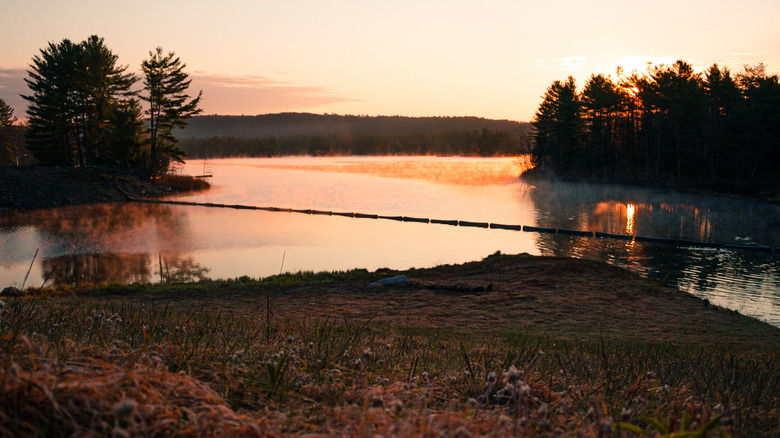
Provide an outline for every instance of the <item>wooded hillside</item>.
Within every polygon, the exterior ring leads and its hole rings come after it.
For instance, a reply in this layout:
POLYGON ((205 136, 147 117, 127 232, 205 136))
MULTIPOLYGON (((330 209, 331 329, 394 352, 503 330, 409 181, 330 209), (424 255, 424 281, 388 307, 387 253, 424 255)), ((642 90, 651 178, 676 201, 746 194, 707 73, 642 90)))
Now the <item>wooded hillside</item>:
POLYGON ((190 158, 249 157, 266 157, 286 155, 445 155, 502 156, 528 153, 530 149, 530 124, 505 120, 495 120, 473 117, 426 117, 326 115, 303 113, 283 113, 253 116, 202 116, 193 118, 187 128, 175 134, 183 139, 180 144, 190 158))
POLYGON ((392 116, 360 116, 327 114, 323 115, 307 113, 279 113, 251 116, 236 116, 214 115, 193 117, 186 128, 175 132, 178 138, 232 137, 237 138, 258 138, 312 135, 342 134, 346 133, 375 135, 380 134, 412 134, 478 130, 485 128, 492 131, 506 131, 514 136, 529 133, 530 123, 501 120, 494 120, 476 117, 414 117, 392 116))

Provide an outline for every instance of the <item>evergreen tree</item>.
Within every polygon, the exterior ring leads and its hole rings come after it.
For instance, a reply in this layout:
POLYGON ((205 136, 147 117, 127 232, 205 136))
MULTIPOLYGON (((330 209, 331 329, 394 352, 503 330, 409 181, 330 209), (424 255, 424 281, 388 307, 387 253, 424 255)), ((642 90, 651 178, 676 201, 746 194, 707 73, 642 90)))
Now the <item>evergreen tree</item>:
POLYGON ((711 181, 715 181, 723 177, 736 177, 736 171, 737 163, 742 162, 742 143, 740 139, 739 119, 744 107, 744 99, 739 88, 728 69, 720 69, 717 64, 713 64, 705 73, 703 87, 707 97, 707 105, 705 125, 705 140, 704 159, 711 181))
POLYGON ((586 164, 590 163, 593 173, 603 177, 620 171, 617 165, 620 142, 620 126, 627 97, 610 78, 600 74, 591 76, 586 83, 581 94, 581 102, 585 124, 584 142, 586 151, 586 164))
POLYGON ((13 108, 8 105, 4 100, 0 98, 0 164, 10 164, 14 162, 14 151, 12 146, 13 138, 12 126, 16 119, 13 115, 13 108))
POLYGON ((536 129, 532 157, 537 166, 551 168, 563 176, 612 179, 620 181, 691 182, 717 184, 780 181, 780 169, 775 163, 780 162, 780 77, 769 75, 763 65, 746 66, 744 71, 733 78, 728 70, 714 65, 702 74, 695 72, 691 64, 681 60, 669 66, 651 66, 644 75, 635 73, 616 84, 601 75, 590 76, 581 95, 577 95, 571 78, 565 83, 556 80, 547 90, 532 123, 536 129))
POLYGON ((113 127, 110 122, 113 117, 112 112, 121 107, 121 102, 134 94, 129 90, 136 80, 132 74, 126 73, 127 66, 117 66, 117 56, 106 47, 102 38, 93 36, 77 45, 66 39, 58 44, 51 43, 34 57, 25 80, 33 94, 22 97, 31 103, 28 108, 28 127, 26 133, 28 147, 42 165, 116 165, 116 160, 108 158, 116 155, 111 149, 113 145, 113 127))
POLYGON ((706 111, 706 97, 703 91, 700 75, 695 73, 690 63, 678 61, 671 66, 658 66, 652 69, 649 75, 640 86, 639 96, 642 108, 642 130, 650 146, 651 166, 657 179, 667 176, 679 178, 689 176, 700 171, 701 167, 700 157, 701 143, 703 136, 703 122, 706 111))
POLYGON ((111 163, 113 167, 123 168, 129 170, 136 170, 143 169, 143 150, 145 125, 142 118, 143 114, 139 101, 135 99, 120 101, 110 113, 110 122, 112 126, 111 146, 103 157, 105 162, 111 163))
POLYGON ((144 93, 139 97, 149 105, 145 113, 148 117, 148 134, 149 154, 147 158, 146 169, 147 175, 152 178, 167 171, 172 160, 182 162, 185 151, 177 146, 177 139, 173 134, 174 128, 185 128, 188 119, 202 111, 198 106, 202 92, 196 97, 191 99, 186 93, 191 82, 184 70, 185 66, 173 52, 164 55, 162 48, 158 47, 155 51, 149 52, 150 58, 142 62, 144 77, 144 93))
MULTIPOLYGON (((115 113, 131 105, 126 101, 136 93, 129 90, 137 80, 135 76, 126 72, 127 66, 117 66, 118 57, 106 47, 102 38, 92 36, 82 43, 82 53, 79 71, 80 78, 79 83, 82 107, 81 114, 83 126, 81 128, 84 138, 83 144, 88 163, 92 164, 116 167, 122 159, 128 158, 131 152, 125 144, 124 155, 113 149, 116 143, 115 132, 117 128, 111 122, 123 116, 115 113)), ((139 143, 132 148, 140 147, 139 143)))
POLYGON ((744 147, 745 161, 742 168, 741 176, 751 180, 755 179, 765 173, 779 174, 777 163, 780 158, 780 81, 777 75, 767 75, 764 64, 759 64, 755 66, 746 66, 744 72, 737 75, 737 81, 745 98, 745 107, 739 122, 745 127, 750 128, 743 131, 745 143, 744 147))
POLYGON ((535 143, 532 153, 532 159, 535 165, 544 167, 548 165, 555 171, 563 174, 574 171, 580 157, 582 126, 579 98, 576 89, 574 78, 570 76, 566 82, 556 81, 547 89, 542 103, 536 113, 532 124, 535 129, 534 135, 535 143))
POLYGON ((42 165, 54 165, 71 166, 84 163, 83 150, 79 143, 82 139, 76 130, 77 122, 77 68, 80 48, 66 38, 58 44, 51 43, 37 55, 33 57, 28 76, 25 81, 33 94, 21 96, 30 103, 27 110, 28 120, 26 133, 27 147, 42 165))

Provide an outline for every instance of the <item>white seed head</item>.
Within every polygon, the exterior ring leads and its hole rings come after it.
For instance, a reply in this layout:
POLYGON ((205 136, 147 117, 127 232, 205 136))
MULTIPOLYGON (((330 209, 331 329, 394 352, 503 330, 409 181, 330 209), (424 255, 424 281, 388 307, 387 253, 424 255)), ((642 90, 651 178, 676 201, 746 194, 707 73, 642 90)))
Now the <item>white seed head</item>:
POLYGON ((517 381, 520 376, 521 372, 513 365, 511 365, 503 374, 503 375, 505 382, 509 383, 513 383, 517 382, 517 381))

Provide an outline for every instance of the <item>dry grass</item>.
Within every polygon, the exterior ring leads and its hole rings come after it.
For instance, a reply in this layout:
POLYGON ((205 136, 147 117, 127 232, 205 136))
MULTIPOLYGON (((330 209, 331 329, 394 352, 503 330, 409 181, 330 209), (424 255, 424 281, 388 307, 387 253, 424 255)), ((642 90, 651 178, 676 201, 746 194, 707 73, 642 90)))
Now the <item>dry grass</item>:
MULTIPOLYGON (((111 287, 70 295, 49 295, 9 300, 0 318, 0 432, 4 436, 375 436, 655 436, 688 430, 708 431, 709 436, 776 436, 780 431, 780 355, 777 344, 741 343, 741 330, 769 340, 779 332, 733 313, 688 303, 685 297, 604 266, 597 276, 610 278, 609 284, 635 290, 630 302, 651 306, 677 304, 709 330, 708 318, 730 326, 727 342, 685 330, 685 324, 658 331, 663 336, 685 335, 681 340, 657 342, 626 324, 613 323, 612 330, 575 330, 590 319, 560 309, 570 320, 558 322, 541 303, 557 299, 550 291, 562 275, 539 276, 557 260, 495 257, 481 263, 410 272, 418 283, 406 289, 364 289, 366 282, 391 272, 282 276, 262 281, 243 280, 186 285, 111 287), (537 327, 511 322, 525 314, 537 327), (537 277, 515 274, 510 265, 521 272, 536 271, 537 277), (489 292, 483 282, 492 277, 493 287, 489 292), (560 334, 542 330, 560 326, 560 334), (478 317, 469 319, 468 308, 478 317)), ((593 293, 568 298, 587 309, 605 305, 593 293)), ((618 305, 616 311, 602 310, 602 318, 620 318, 631 310, 618 305)), ((579 279, 575 265, 564 270, 579 279)), ((581 269, 590 272, 595 268, 585 262, 581 269)), ((635 323, 648 328, 651 319, 635 323)))

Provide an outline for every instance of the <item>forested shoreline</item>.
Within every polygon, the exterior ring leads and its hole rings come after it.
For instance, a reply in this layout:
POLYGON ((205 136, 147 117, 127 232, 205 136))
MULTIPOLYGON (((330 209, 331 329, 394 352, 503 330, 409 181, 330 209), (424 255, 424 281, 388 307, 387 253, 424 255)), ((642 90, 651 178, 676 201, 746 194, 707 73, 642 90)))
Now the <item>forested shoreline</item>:
POLYGON ((528 153, 530 149, 530 138, 522 134, 514 135, 507 131, 494 131, 484 128, 479 130, 405 134, 360 134, 346 133, 257 138, 241 138, 229 136, 202 138, 184 138, 179 143, 189 158, 272 157, 292 155, 330 156, 343 155, 450 155, 473 156, 509 156, 528 153))
POLYGON ((319 114, 291 112, 250 116, 207 115, 194 117, 186 128, 174 132, 181 138, 180 145, 191 158, 266 157, 290 155, 453 155, 476 156, 506 156, 530 153, 530 123, 474 117, 419 117, 319 114))
POLYGON ((734 76, 728 69, 712 65, 703 73, 696 73, 690 63, 678 61, 672 65, 648 67, 647 72, 624 75, 619 69, 617 80, 601 74, 591 76, 579 92, 572 76, 565 81, 555 81, 546 91, 532 123, 535 129, 532 155, 536 168, 531 174, 552 175, 558 178, 646 184, 667 184, 721 187, 728 184, 747 185, 775 185, 780 179, 780 123, 780 85, 777 75, 767 75, 764 65, 748 66, 734 76))
POLYGON ((127 72, 129 67, 118 64, 118 57, 106 44, 102 37, 94 35, 78 43, 65 38, 59 43, 51 42, 33 56, 25 80, 30 93, 21 95, 29 104, 26 110, 27 119, 23 127, 17 125, 13 109, 0 98, 0 164, 30 165, 37 164, 45 166, 117 169, 132 171, 145 179, 154 179, 168 171, 173 161, 183 162, 184 151, 179 148, 173 130, 185 127, 187 120, 201 112, 199 105, 201 93, 191 98, 187 93, 191 80, 184 70, 186 66, 173 52, 165 53, 161 47, 149 52, 149 57, 141 63, 142 76, 127 72), (135 87, 139 80, 143 86, 135 87))

